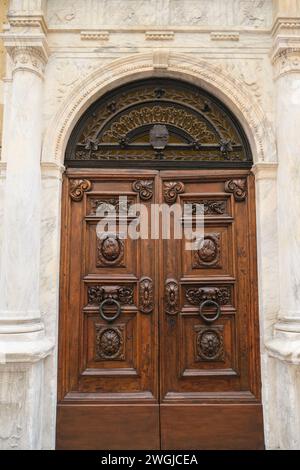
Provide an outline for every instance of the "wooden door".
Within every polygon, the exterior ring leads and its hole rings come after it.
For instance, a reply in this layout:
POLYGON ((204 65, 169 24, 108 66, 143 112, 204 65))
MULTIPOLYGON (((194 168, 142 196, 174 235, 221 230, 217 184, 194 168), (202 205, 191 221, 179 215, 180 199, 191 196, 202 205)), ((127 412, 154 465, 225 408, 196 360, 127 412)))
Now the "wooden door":
MULTIPOLYGON (((125 211, 119 202, 119 196, 127 196, 127 207, 141 200, 148 207, 154 198, 156 171, 81 171, 72 170, 65 178, 63 196, 64 205, 62 219, 63 224, 62 249, 59 382, 57 428, 57 447, 65 449, 158 449, 160 445, 159 436, 158 355, 158 304, 154 284, 157 274, 156 264, 158 259, 155 240, 134 240, 127 238, 108 236, 102 239, 97 238, 96 229, 99 220, 99 207, 112 206, 120 216, 125 211), (102 318, 98 313, 102 305, 102 318), (113 321, 110 320, 119 313, 118 317, 113 321)), ((120 217, 120 235, 132 219, 123 222, 120 217)))
POLYGON ((188 204, 190 208, 184 218, 192 224, 197 204, 202 204, 204 215, 204 237, 198 245, 199 249, 190 252, 185 249, 185 240, 163 240, 160 259, 161 287, 160 295, 164 306, 160 310, 161 379, 160 384, 161 444, 163 449, 258 449, 263 447, 263 429, 260 385, 259 346, 257 304, 254 187, 253 178, 248 171, 161 171, 161 192, 166 202, 188 204))
MULTIPOLYGON (((256 264, 254 190, 252 177, 247 170, 150 171, 146 170, 92 170, 74 169, 68 171, 64 181, 63 206, 58 412, 57 425, 57 447, 65 449, 255 449, 263 447, 262 416, 260 384, 256 264), (187 221, 193 224, 195 204, 203 204, 205 219, 205 235, 196 251, 185 251, 185 239, 163 239, 162 234, 156 239, 139 239, 107 237, 99 241, 96 235, 96 227, 100 219, 98 207, 109 204, 120 214, 119 195, 127 197, 126 208, 140 201, 150 209, 152 203, 189 204, 190 212, 184 215, 187 221)), ((124 220, 120 217, 119 223, 124 229, 134 217, 124 220)), ((149 232, 153 223, 149 217, 149 232)))

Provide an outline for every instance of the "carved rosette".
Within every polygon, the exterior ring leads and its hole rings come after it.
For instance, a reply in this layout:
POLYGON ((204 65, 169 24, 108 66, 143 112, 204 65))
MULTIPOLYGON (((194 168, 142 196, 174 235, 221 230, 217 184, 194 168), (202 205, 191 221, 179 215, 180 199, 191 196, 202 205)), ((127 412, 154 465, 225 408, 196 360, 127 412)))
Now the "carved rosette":
POLYGON ((110 299, 116 300, 122 304, 133 305, 134 288, 131 286, 114 286, 94 285, 88 287, 88 305, 99 305, 103 300, 110 299))
POLYGON ((180 182, 164 182, 164 187, 163 191, 165 202, 169 204, 175 203, 177 199, 178 195, 184 193, 185 190, 184 183, 180 182))
POLYGON ((153 282, 151 278, 147 277, 143 277, 140 281, 139 290, 139 308, 142 313, 148 314, 152 312, 154 308, 153 284, 153 282))
POLYGON ((70 180, 70 189, 69 193, 72 200, 76 202, 82 201, 84 193, 91 190, 92 188, 92 184, 89 180, 85 179, 76 179, 74 180, 70 180))
POLYGON ((179 306, 179 286, 177 281, 173 279, 168 279, 165 284, 165 312, 169 315, 176 315, 178 314, 180 309, 179 306))
POLYGON ((230 288, 228 287, 213 288, 209 287, 203 287, 201 288, 191 288, 186 291, 186 297, 187 301, 193 305, 199 305, 203 302, 207 300, 211 300, 216 302, 221 305, 225 305, 229 303, 230 299, 230 288))
POLYGON ((97 261, 96 263, 97 267, 106 266, 124 266, 124 251, 125 253, 124 241, 114 234, 108 234, 103 237, 97 239, 97 261))
POLYGON ((224 347, 223 334, 220 328, 216 327, 207 328, 205 327, 200 327, 197 334, 196 339, 196 360, 205 361, 220 361, 224 360, 224 347))
POLYGON ((95 325, 96 331, 96 360, 124 360, 124 326, 113 327, 108 328, 98 324, 95 325))
POLYGON ((193 268, 206 267, 219 267, 220 261, 220 233, 210 233, 205 235, 203 239, 199 240, 198 247, 194 254, 193 264, 193 268))
POLYGON ((133 191, 138 193, 141 200, 146 201, 147 201, 151 199, 153 195, 153 180, 138 180, 133 183, 132 187, 133 191))
POLYGON ((234 179, 227 181, 225 184, 225 192, 233 194, 234 198, 237 202, 241 202, 245 200, 247 195, 247 184, 246 179, 234 179))

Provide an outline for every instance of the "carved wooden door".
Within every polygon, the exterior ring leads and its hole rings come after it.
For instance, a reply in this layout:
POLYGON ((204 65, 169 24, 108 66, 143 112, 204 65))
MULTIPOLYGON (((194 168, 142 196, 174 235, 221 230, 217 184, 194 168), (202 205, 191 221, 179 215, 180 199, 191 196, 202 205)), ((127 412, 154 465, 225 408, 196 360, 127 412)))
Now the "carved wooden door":
POLYGON ((204 215, 204 234, 194 251, 186 251, 186 239, 162 240, 160 271, 162 282, 160 294, 164 306, 160 310, 160 353, 161 363, 160 400, 161 444, 164 449, 255 449, 263 447, 263 431, 260 389, 259 346, 257 308, 255 226, 254 190, 253 179, 247 170, 215 171, 161 171, 161 193, 167 203, 179 203, 189 209, 183 213, 186 226, 192 225, 199 203, 204 215))
MULTIPOLYGON (((253 180, 248 170, 184 170, 180 171, 110 170, 68 170, 64 185, 61 290, 59 395, 57 429, 57 448, 104 449, 254 449, 263 447, 262 416, 260 385, 256 274, 255 217, 253 180), (193 225, 197 204, 201 204, 205 218, 205 233, 196 250, 186 250, 185 239, 165 239, 161 236, 136 240, 108 235, 100 240, 97 236, 97 225, 101 219, 99 208, 113 207, 119 216, 120 234, 135 217, 125 219, 122 214, 136 202, 142 202, 149 210, 152 203, 180 204, 190 209, 184 212, 184 223, 193 225), (118 196, 127 196, 127 201, 121 203, 118 196)), ((155 223, 149 217, 149 234, 155 223)))
POLYGON ((138 240, 122 237, 132 217, 124 218, 128 207, 140 201, 148 207, 154 199, 156 171, 81 171, 71 170, 64 181, 63 236, 61 282, 61 292, 59 398, 57 424, 57 447, 67 449, 124 449, 128 448, 159 449, 158 334, 158 311, 157 290, 153 289, 157 273, 157 241, 152 239, 138 240), (114 236, 108 232, 104 238, 97 237, 97 226, 107 208, 114 209, 119 217, 119 237, 114 236), (127 196, 127 200, 119 201, 119 196, 127 196))

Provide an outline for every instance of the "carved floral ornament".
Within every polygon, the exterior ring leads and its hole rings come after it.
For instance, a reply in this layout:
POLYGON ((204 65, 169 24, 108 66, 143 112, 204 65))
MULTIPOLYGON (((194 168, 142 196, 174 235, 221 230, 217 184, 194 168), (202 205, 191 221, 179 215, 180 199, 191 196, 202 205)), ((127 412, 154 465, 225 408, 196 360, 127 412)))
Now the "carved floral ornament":
POLYGON ((100 325, 96 325, 96 360, 107 360, 105 361, 114 360, 124 360, 124 326, 112 327, 107 328, 100 325))
POLYGON ((177 181, 173 182, 164 182, 163 190, 165 202, 168 204, 172 204, 176 202, 177 200, 178 195, 184 193, 185 189, 184 183, 177 181))
POLYGON ((228 180, 225 184, 225 192, 230 193, 232 193, 234 197, 237 202, 241 202, 245 200, 247 195, 247 183, 246 179, 235 179, 233 180, 228 180))
POLYGON ((92 184, 89 180, 85 179, 73 179, 75 180, 70 180, 70 188, 69 192, 70 196, 73 201, 78 202, 82 200, 83 198, 84 193, 91 190, 92 188, 92 184))

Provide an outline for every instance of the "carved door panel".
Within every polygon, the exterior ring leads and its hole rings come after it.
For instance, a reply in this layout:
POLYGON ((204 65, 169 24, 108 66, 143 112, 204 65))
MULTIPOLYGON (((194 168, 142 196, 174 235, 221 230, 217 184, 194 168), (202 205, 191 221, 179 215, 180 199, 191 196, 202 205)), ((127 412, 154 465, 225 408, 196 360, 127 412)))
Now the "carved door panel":
MULTIPOLYGON (((263 448, 263 433, 260 385, 256 264, 254 186, 249 170, 187 170, 177 171, 69 169, 64 181, 62 243, 58 411, 57 424, 57 447, 65 449, 210 449, 263 448), (186 209, 182 223, 193 227, 198 203, 204 213, 204 236, 199 242, 196 250, 186 250, 186 239, 164 239, 162 229, 158 239, 135 239, 112 236, 110 232, 102 239, 97 238, 97 229, 105 209, 115 210, 119 217, 120 233, 124 233, 136 216, 123 217, 123 213, 136 202, 142 202, 150 209, 152 203, 179 204, 186 209), (127 200, 119 201, 119 196, 127 196, 127 200)), ((154 222, 148 210, 149 234, 154 222)))
POLYGON ((63 234, 61 284, 60 348, 59 394, 57 430, 57 447, 67 449, 73 448, 90 449, 147 448, 152 449, 159 448, 159 434, 157 316, 158 312, 154 282, 156 275, 156 240, 135 240, 121 236, 134 219, 134 215, 125 219, 126 209, 135 203, 142 202, 148 206, 153 202, 157 175, 156 171, 104 171, 98 172, 69 170, 64 182, 63 234), (97 238, 97 228, 107 210, 114 211, 120 216, 118 223, 120 236, 117 237, 108 231, 104 238, 97 238), (126 196, 127 200, 120 201, 119 196, 126 196))
POLYGON ((161 172, 161 193, 165 202, 172 203, 177 202, 189 209, 183 214, 186 225, 194 223, 198 203, 204 214, 204 236, 198 243, 196 250, 186 251, 186 239, 162 240, 160 272, 164 281, 160 294, 164 306, 160 308, 160 321, 161 375, 160 388, 162 449, 220 449, 259 448, 263 447, 262 414, 260 391, 259 353, 256 278, 255 216, 253 180, 248 170, 161 172))

